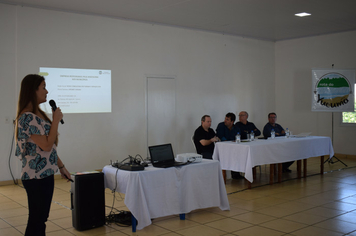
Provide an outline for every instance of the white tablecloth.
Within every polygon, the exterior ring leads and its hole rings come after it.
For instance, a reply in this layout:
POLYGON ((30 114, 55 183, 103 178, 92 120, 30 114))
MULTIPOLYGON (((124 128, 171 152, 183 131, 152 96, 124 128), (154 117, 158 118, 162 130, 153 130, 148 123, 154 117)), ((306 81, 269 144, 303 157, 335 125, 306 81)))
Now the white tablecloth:
POLYGON ((188 213, 196 209, 214 207, 220 207, 221 210, 229 210, 230 208, 219 162, 212 160, 204 160, 199 163, 194 163, 178 167, 164 168, 146 167, 144 171, 131 171, 119 170, 109 165, 104 167, 103 171, 105 175, 105 188, 114 189, 116 185, 115 177, 117 172, 117 191, 125 194, 125 203, 138 222, 137 229, 141 229, 151 224, 151 219, 176 214, 188 213))
POLYGON ((333 156, 334 153, 330 137, 312 136, 301 138, 291 138, 279 137, 272 139, 264 140, 260 139, 250 142, 242 142, 238 144, 233 142, 220 142, 216 143, 213 155, 213 160, 219 160, 222 169, 243 172, 245 173, 245 178, 252 183, 253 181, 253 177, 252 168, 255 166, 267 164, 281 163, 291 161, 305 159, 312 157, 327 155, 333 156))

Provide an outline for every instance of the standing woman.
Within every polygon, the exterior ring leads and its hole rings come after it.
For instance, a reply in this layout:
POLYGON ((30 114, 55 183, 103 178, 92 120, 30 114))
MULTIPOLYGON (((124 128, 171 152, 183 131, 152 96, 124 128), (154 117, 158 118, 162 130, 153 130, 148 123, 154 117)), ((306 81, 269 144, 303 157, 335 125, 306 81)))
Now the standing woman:
POLYGON ((47 91, 44 77, 34 74, 30 74, 25 76, 21 83, 16 121, 16 137, 17 143, 15 155, 19 157, 22 161, 22 168, 21 179, 27 194, 28 200, 29 216, 25 236, 40 236, 45 235, 46 223, 49 214, 54 188, 54 174, 59 170, 63 178, 71 179, 70 174, 58 156, 56 150, 58 142, 58 125, 63 116, 61 111, 58 107, 53 113, 52 122, 40 108, 39 104, 46 102, 47 91))

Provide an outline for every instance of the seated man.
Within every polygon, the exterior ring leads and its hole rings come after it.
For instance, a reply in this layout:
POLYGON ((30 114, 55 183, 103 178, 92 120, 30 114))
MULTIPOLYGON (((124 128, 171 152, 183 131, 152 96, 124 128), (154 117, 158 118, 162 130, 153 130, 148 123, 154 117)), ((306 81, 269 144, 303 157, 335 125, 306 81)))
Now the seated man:
POLYGON ((276 138, 278 136, 285 136, 285 131, 282 126, 277 123, 276 122, 277 117, 276 113, 270 113, 269 112, 268 117, 269 122, 265 125, 263 130, 263 134, 266 139, 269 137, 271 137, 271 133, 272 129, 274 129, 276 138))
POLYGON ((208 159, 212 159, 213 152, 215 147, 214 142, 220 141, 219 140, 216 136, 214 130, 210 128, 211 126, 211 119, 209 115, 204 115, 201 119, 201 126, 200 126, 195 130, 194 135, 194 143, 197 150, 197 153, 202 155, 204 159, 205 158, 208 159))
POLYGON ((234 141, 238 132, 240 133, 240 129, 238 127, 234 126, 234 121, 235 123, 236 118, 235 114, 231 113, 227 113, 225 118, 224 122, 219 123, 216 130, 216 134, 218 138, 222 141, 234 141))
POLYGON ((239 122, 238 122, 234 125, 236 126, 240 129, 241 133, 241 139, 247 139, 247 134, 250 134, 252 130, 253 131, 255 136, 256 137, 260 135, 261 135, 261 131, 253 124, 255 123, 249 122, 247 121, 248 117, 248 113, 245 111, 241 111, 239 114, 239 122))
MULTIPOLYGON (((224 122, 219 123, 219 124, 216 130, 218 138, 222 141, 232 141, 236 139, 237 132, 238 134, 239 132, 241 136, 241 132, 240 129, 236 126, 234 124, 236 118, 235 114, 231 113, 227 113, 225 118, 224 122)), ((239 172, 231 171, 231 177, 234 179, 238 179, 243 178, 245 177, 241 176, 239 172)))
MULTIPOLYGON (((266 139, 269 137, 271 137, 271 133, 272 129, 274 129, 276 138, 278 136, 285 136, 285 131, 282 126, 277 123, 276 122, 277 117, 276 113, 270 113, 269 112, 268 117, 269 122, 265 125, 263 130, 263 134, 266 139)), ((282 164, 282 171, 290 173, 292 171, 288 168, 295 162, 293 161, 289 162, 286 162, 282 164)))

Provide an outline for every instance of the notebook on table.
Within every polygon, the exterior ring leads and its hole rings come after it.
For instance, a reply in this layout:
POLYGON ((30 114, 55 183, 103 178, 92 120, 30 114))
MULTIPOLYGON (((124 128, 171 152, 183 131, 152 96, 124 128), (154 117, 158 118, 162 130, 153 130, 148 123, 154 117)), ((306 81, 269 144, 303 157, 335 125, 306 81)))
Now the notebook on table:
POLYGON ((165 168, 175 166, 179 166, 187 164, 187 162, 176 162, 174 156, 172 145, 169 143, 170 144, 166 144, 151 146, 148 147, 151 159, 151 162, 154 167, 165 168))

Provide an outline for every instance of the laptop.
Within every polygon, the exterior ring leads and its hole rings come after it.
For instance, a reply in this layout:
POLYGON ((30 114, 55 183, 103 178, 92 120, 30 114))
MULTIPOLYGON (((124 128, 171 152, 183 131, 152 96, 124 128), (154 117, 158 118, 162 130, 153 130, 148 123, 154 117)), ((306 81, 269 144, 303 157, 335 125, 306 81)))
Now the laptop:
POLYGON ((151 146, 148 147, 151 159, 151 162, 154 167, 165 168, 175 166, 179 166, 187 164, 187 162, 176 162, 174 156, 174 155, 171 143, 167 144, 166 144, 151 146))
POLYGON ((296 135, 292 135, 291 137, 300 138, 304 138, 310 136, 311 132, 307 132, 309 133, 301 133, 296 135))

